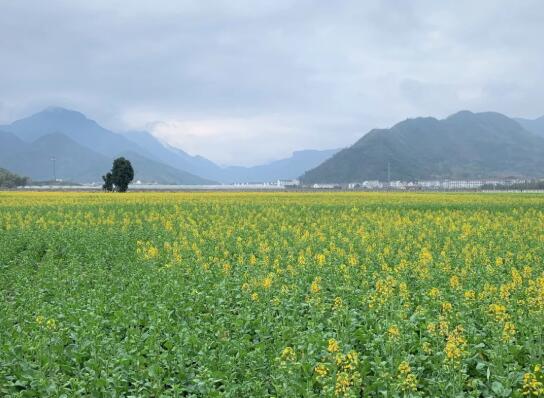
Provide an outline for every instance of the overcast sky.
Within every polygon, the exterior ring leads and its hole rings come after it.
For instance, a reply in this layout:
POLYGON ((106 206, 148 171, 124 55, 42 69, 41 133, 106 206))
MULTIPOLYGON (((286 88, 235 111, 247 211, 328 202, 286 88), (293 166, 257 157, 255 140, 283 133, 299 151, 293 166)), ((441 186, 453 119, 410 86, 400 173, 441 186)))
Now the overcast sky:
POLYGON ((544 114, 544 0, 369 1, 243 0, 208 1, 204 0, 141 1, 89 0, 46 1, 0 0, 0 123, 10 122, 52 104, 78 110, 112 130, 147 129, 162 139, 193 154, 200 154, 222 164, 255 164, 289 155, 294 150, 309 148, 325 149, 348 146, 373 127, 388 127, 405 118, 419 116, 443 117, 462 109, 499 111, 509 115, 534 118, 544 114))

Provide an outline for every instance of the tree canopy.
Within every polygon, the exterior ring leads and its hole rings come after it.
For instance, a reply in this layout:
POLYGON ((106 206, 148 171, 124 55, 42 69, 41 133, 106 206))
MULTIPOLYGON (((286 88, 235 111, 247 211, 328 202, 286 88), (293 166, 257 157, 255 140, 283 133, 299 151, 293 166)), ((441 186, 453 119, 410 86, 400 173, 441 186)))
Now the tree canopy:
POLYGON ((104 180, 103 189, 106 191, 127 192, 129 183, 133 181, 134 175, 134 171, 130 161, 124 158, 125 157, 121 157, 114 160, 111 172, 108 172, 106 175, 102 176, 103 182, 104 180))
POLYGON ((0 168, 0 187, 14 188, 18 186, 25 186, 28 182, 28 178, 20 176, 16 174, 12 173, 7 170, 0 168))

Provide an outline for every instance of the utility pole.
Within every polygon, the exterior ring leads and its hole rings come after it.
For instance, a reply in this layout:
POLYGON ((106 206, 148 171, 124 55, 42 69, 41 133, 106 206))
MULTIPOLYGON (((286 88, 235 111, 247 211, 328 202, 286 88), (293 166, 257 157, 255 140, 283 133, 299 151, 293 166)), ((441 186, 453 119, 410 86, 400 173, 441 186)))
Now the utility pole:
POLYGON ((53 166, 53 172, 54 180, 52 181, 56 182, 57 181, 56 174, 56 159, 55 157, 51 157, 50 161, 51 159, 53 166))
POLYGON ((390 170, 390 163, 388 160, 387 167, 387 173, 388 185, 389 189, 391 187, 390 170))

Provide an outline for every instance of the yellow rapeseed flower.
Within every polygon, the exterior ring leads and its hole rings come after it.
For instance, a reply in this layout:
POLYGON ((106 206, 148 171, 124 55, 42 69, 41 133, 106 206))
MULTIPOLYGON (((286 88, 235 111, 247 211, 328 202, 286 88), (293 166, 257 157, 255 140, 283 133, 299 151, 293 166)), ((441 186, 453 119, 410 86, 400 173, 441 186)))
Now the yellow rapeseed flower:
POLYGON ((339 343, 333 338, 332 338, 328 340, 328 345, 327 350, 332 353, 338 352, 339 350, 339 343))
POLYGON ((296 354, 294 350, 291 346, 288 346, 284 348, 281 353, 281 359, 284 361, 292 362, 296 360, 296 354))
POLYGON ((453 289, 457 289, 460 285, 460 284, 458 276, 454 275, 450 278, 450 285, 453 289))
POLYGON ((533 372, 526 372, 523 377, 523 382, 522 391, 523 395, 531 397, 540 397, 544 396, 544 374, 541 369, 540 365, 535 365, 533 372))
POLYGON ((48 319, 46 323, 46 327, 51 330, 56 328, 57 327, 57 323, 56 320, 52 319, 48 319))
POLYGON ((316 277, 311 284, 310 289, 311 292, 315 294, 320 292, 321 288, 320 286, 321 280, 321 278, 320 277, 316 277))
POLYGON ((270 276, 268 276, 264 278, 262 282, 262 285, 264 289, 269 289, 271 287, 272 283, 272 277, 270 276))
POLYGON ((314 370, 315 374, 316 372, 317 378, 323 378, 328 374, 328 370, 327 366, 323 363, 319 362, 315 367, 314 370))
POLYGON ((445 302, 443 303, 442 304, 442 312, 447 313, 451 312, 451 311, 453 307, 451 303, 449 302, 445 302))
POLYGON ((512 322, 506 321, 503 327, 502 338, 503 342, 510 342, 514 339, 516 332, 516 328, 515 326, 512 322))
POLYGON ((332 308, 333 310, 337 310, 342 308, 343 306, 343 301, 341 297, 336 297, 334 300, 332 308))
POLYGON ((400 332, 399 328, 395 325, 393 325, 389 327, 387 331, 389 335, 392 339, 396 339, 400 337, 400 332))

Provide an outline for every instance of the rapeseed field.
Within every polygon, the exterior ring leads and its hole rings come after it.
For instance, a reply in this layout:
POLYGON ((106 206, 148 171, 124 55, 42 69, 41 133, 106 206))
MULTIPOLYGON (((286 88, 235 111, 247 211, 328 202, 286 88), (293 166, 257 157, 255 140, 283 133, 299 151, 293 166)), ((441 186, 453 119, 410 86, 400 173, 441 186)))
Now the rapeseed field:
POLYGON ((0 396, 15 397, 539 397, 544 393, 544 196, 529 194, 287 193, 7 193, 0 194, 0 396))

